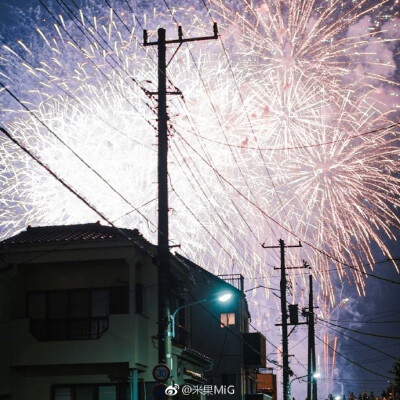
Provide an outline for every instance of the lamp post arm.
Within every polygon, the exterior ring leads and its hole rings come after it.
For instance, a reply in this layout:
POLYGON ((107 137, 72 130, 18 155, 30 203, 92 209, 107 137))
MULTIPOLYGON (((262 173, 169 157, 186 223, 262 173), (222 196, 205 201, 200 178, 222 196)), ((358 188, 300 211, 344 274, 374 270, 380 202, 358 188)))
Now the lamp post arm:
POLYGON ((197 304, 208 301, 208 298, 205 299, 199 300, 182 306, 178 307, 171 316, 171 321, 170 319, 171 327, 170 335, 173 339, 175 336, 175 319, 177 312, 184 308, 190 307, 197 304))

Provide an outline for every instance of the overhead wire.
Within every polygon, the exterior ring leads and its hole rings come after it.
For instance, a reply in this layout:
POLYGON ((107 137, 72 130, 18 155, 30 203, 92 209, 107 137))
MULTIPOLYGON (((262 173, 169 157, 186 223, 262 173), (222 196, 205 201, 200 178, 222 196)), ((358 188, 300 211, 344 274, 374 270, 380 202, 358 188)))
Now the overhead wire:
POLYGON ((353 332, 359 334, 367 336, 382 338, 389 339, 399 340, 400 338, 400 336, 393 336, 383 335, 371 333, 360 331, 353 329, 341 326, 342 325, 335 324, 326 320, 324 320, 318 317, 316 317, 318 320, 326 324, 341 328, 342 329, 353 332))
MULTIPOLYGON (((209 92, 196 61, 192 52, 189 47, 189 53, 191 58, 199 77, 205 92, 217 121, 223 135, 226 141, 228 141, 226 134, 221 121, 214 104, 211 99, 209 92)), ((254 198, 256 198, 254 195, 252 190, 248 184, 247 179, 246 179, 240 166, 234 153, 231 151, 232 156, 239 171, 247 188, 254 198)), ((163 0, 164 3, 170 12, 170 13, 176 24, 180 25, 179 24, 172 11, 167 1, 168 0, 163 0)), ((257 236, 249 224, 245 221, 246 224, 249 230, 258 241, 259 241, 257 236)))
POLYGON ((396 357, 385 352, 377 348, 359 340, 338 330, 331 327, 328 327, 328 329, 332 329, 331 330, 340 334, 345 337, 349 338, 351 340, 364 346, 368 348, 384 355, 387 357, 391 358, 396 360, 398 357, 396 357))
MULTIPOLYGON (((194 181, 197 185, 201 191, 204 197, 213 211, 213 214, 217 216, 222 225, 226 225, 226 222, 215 207, 211 201, 208 197, 203 188, 198 181, 196 176, 193 172, 190 166, 186 165, 194 181)), ((221 229, 221 233, 226 237, 231 244, 233 248, 234 247, 240 256, 240 252, 236 246, 237 240, 232 240, 231 232, 227 232, 226 229, 221 229)), ((193 180, 187 177, 185 170, 181 168, 186 177, 189 184, 194 188, 193 180)), ((184 157, 178 145, 176 148, 182 160, 184 157)), ((246 250, 243 244, 239 242, 241 246, 244 251, 246 250)), ((174 156, 174 148, 170 148, 171 152, 174 156)), ((207 207, 203 200, 200 198, 205 208, 207 207)), ((252 255, 250 255, 255 265, 256 263, 252 255)), ((195 168, 197 169, 195 162, 194 164, 195 168)), ((191 157, 189 153, 188 157, 191 157)), ((181 166, 181 163, 177 164, 181 166)), ((200 172, 198 176, 201 176, 200 172)), ((228 229, 229 231, 229 226, 228 229)))
POLYGON ((198 218, 191 209, 186 203, 175 189, 171 181, 170 184, 172 190, 183 205, 186 209, 196 220, 200 225, 206 232, 217 244, 221 249, 223 252, 227 254, 230 259, 231 255, 218 240, 209 230, 198 218))
MULTIPOLYGON (((227 230, 231 228, 226 224, 226 220, 222 217, 205 192, 204 187, 207 187, 209 185, 202 176, 201 172, 194 161, 189 151, 187 151, 185 146, 186 153, 187 157, 191 160, 199 178, 204 182, 204 186, 200 184, 195 174, 192 170, 188 163, 184 163, 186 167, 189 171, 194 181, 203 194, 206 199, 214 211, 215 216, 216 215, 223 225, 227 226, 227 230)), ((171 152, 174 153, 175 147, 183 161, 186 157, 182 153, 179 145, 171 148, 171 152)), ((247 249, 253 249, 254 251, 252 244, 244 237, 243 239, 247 246, 247 249)), ((250 251, 249 254, 253 261, 254 265, 257 265, 257 263, 250 251)), ((234 208, 244 220, 244 217, 236 206, 234 208)), ((178 161, 178 165, 184 172, 183 164, 178 161)), ((235 236, 238 237, 239 232, 235 229, 235 236)), ((232 242, 233 247, 236 247, 236 240, 232 242)), ((193 185, 192 180, 188 179, 189 184, 193 185)), ((226 236, 227 234, 223 228, 222 233, 226 236)), ((215 201, 217 201, 214 196, 212 191, 210 190, 211 195, 214 197, 215 201)), ((243 250, 247 250, 246 249, 242 244, 243 250)), ((235 204, 232 200, 230 204, 235 204)), ((176 130, 176 128, 173 129, 176 130)))
MULTIPOLYGON (((92 169, 92 171, 96 173, 96 171, 95 171, 89 166, 85 163, 85 165, 92 169)), ((47 9, 48 13, 49 11, 50 13, 53 17, 55 19, 54 15, 47 9)), ((109 185, 108 182, 104 182, 108 185, 109 185)), ((83 162, 85 162, 81 159, 79 159, 83 162)), ((75 18, 79 20, 76 16, 75 18)), ((60 6, 62 5, 59 2, 60 6)), ((70 35, 71 39, 73 38, 70 35)), ((76 43, 75 41, 76 45, 79 45, 76 43)), ((65 5, 64 1, 63 4, 65 5)), ((132 210, 134 211, 137 209, 132 210)), ((69 11, 71 11, 70 8, 69 11)), ((53 134, 55 133, 53 132, 52 132, 53 134)), ((57 136, 56 136, 57 138, 59 137, 57 136)))
MULTIPOLYGON (((115 86, 113 82, 110 79, 92 59, 88 57, 87 61, 91 63, 104 79, 106 79, 115 89, 130 106, 138 113, 140 117, 144 119, 146 123, 150 125, 153 129, 157 130, 156 126, 146 118, 142 115, 135 105, 121 92, 119 88, 115 86)), ((52 12, 43 2, 43 0, 38 0, 40 3, 54 20, 58 27, 60 27, 71 40, 78 49, 84 54, 83 50, 80 46, 71 35, 64 27, 62 24, 60 24, 52 12)), ((146 103, 145 103, 150 110, 155 111, 146 103)), ((109 62, 107 59, 106 61, 108 64, 109 62)), ((115 68, 112 69, 117 72, 115 68)))
POLYGON ((337 262, 351 269, 353 269, 367 276, 370 276, 380 280, 396 284, 400 284, 400 282, 378 276, 374 274, 368 273, 363 271, 359 271, 356 267, 338 259, 338 258, 319 248, 303 238, 299 237, 296 233, 287 228, 274 218, 268 214, 250 199, 242 192, 238 189, 226 178, 217 170, 195 149, 184 137, 177 132, 177 133, 186 144, 198 155, 200 159, 217 173, 221 178, 229 186, 241 197, 246 200, 251 204, 264 216, 276 224, 285 231, 290 234, 296 238, 302 243, 307 245, 314 250, 336 262, 337 262))
MULTIPOLYGON (((63 186, 80 200, 93 211, 102 219, 115 229, 121 234, 130 242, 135 245, 136 245, 135 241, 122 229, 116 226, 105 214, 100 211, 92 204, 79 193, 70 185, 53 171, 51 169, 20 142, 13 137, 7 130, 0 126, 0 131, 14 143, 19 148, 36 162, 50 174, 54 178, 63 186)), ((149 223, 153 225, 158 229, 154 223, 146 217, 142 215, 149 223)))
POLYGON ((387 379, 391 379, 389 376, 381 374, 377 372, 367 368, 357 363, 340 353, 328 344, 326 343, 320 338, 316 335, 315 336, 316 338, 325 345, 329 347, 333 352, 343 358, 347 361, 356 366, 364 370, 373 374, 387 379))
MULTIPOLYGON (((212 170, 216 177, 223 191, 227 194, 227 198, 232 205, 238 215, 247 227, 252 235, 259 243, 259 239, 251 228, 247 220, 243 214, 240 210, 238 206, 231 196, 230 196, 224 183, 220 178, 218 174, 215 174, 216 169, 212 169, 212 170)), ((190 110, 188 108, 184 97, 182 95, 182 99, 184 106, 185 112, 189 122, 191 124, 192 128, 198 130, 198 128, 195 123, 195 122, 190 114, 190 110)), ((213 165, 212 159, 204 145, 199 141, 199 144, 203 151, 206 158, 211 165, 213 165)), ((187 152, 188 157, 193 160, 193 158, 188 150, 187 152)), ((175 124, 172 128, 174 132, 177 131, 175 124)), ((250 249, 252 246, 250 243, 249 245, 250 249)), ((185 147, 185 143, 181 143, 184 145, 185 147)), ((201 178, 203 176, 200 174, 201 178)), ((211 194, 213 192, 210 190, 211 194)), ((201 179, 204 181, 204 178, 201 179)), ((179 165, 181 167, 183 166, 179 165)))
MULTIPOLYGON (((254 139, 257 146, 255 149, 259 151, 264 167, 271 182, 273 189, 284 212, 289 222, 289 225, 293 231, 294 229, 292 223, 287 214, 280 195, 276 187, 275 183, 267 166, 264 156, 258 143, 257 137, 255 133, 253 125, 251 122, 247 108, 243 98, 242 93, 239 87, 236 76, 233 70, 231 61, 228 55, 227 49, 220 35, 219 37, 219 41, 222 47, 224 55, 225 55, 229 69, 233 78, 233 80, 246 116, 247 121, 249 125, 254 139)), ((205 7, 213 23, 216 23, 211 14, 211 11, 205 1, 206 0, 202 0, 203 4, 205 7)), ((228 140, 226 144, 229 144, 228 140)))
MULTIPOLYGON (((89 42, 94 38, 94 32, 101 39, 104 44, 104 46, 98 41, 95 42, 107 53, 105 46, 111 51, 105 59, 107 63, 112 69, 125 83, 129 85, 129 83, 120 75, 118 71, 108 60, 109 58, 123 71, 127 74, 131 81, 135 83, 149 99, 152 99, 147 90, 137 81, 135 77, 125 70, 123 64, 119 63, 118 60, 123 63, 119 56, 110 45, 98 32, 95 27, 92 23, 83 13, 81 14, 85 21, 91 26, 91 30, 92 36, 88 36, 86 32, 86 28, 82 20, 74 14, 70 7, 66 4, 64 0, 55 0, 70 18, 74 23, 82 34, 89 42), (113 54, 117 54, 117 59, 114 58, 113 54)), ((75 0, 70 0, 78 10, 80 9, 74 1, 75 0)), ((145 104, 149 107, 151 111, 155 112, 146 102, 145 104)), ((109 3, 105 0, 108 5, 109 3)), ((111 11, 113 9, 110 7, 111 11)), ((111 20, 110 25, 111 27, 111 20)))
POLYGON ((0 131, 7 137, 17 146, 43 168, 61 184, 69 191, 82 201, 82 202, 98 215, 98 216, 109 224, 114 227, 113 223, 101 212, 96 209, 93 205, 68 184, 60 177, 54 172, 44 163, 20 142, 15 139, 7 130, 0 126, 0 131))
POLYGON ((29 65, 32 69, 40 73, 43 77, 47 79, 49 83, 53 84, 67 96, 73 100, 74 100, 87 111, 89 112, 112 129, 119 133, 129 140, 154 152, 154 149, 131 137, 104 119, 98 114, 93 112, 83 101, 74 95, 69 91, 66 90, 63 85, 57 83, 41 70, 34 67, 32 63, 28 61, 25 57, 17 53, 0 37, 0 42, 3 42, 3 47, 22 60, 25 64, 29 65))
MULTIPOLYGON (((119 21, 123 24, 128 31, 129 31, 128 27, 126 25, 119 16, 118 13, 114 12, 114 13, 117 17, 119 21)), ((111 8, 112 7, 108 0, 105 0, 106 4, 111 8)), ((167 76, 168 81, 175 87, 176 87, 168 77, 167 76)), ((247 222, 244 217, 241 218, 244 220, 246 224, 247 222)), ((129 7, 132 12, 134 11, 129 7)), ((236 210, 239 212, 241 212, 238 209, 236 210)), ((180 164, 179 166, 181 166, 180 164)), ((178 149, 179 151, 179 148, 178 149)), ((201 174, 200 175, 201 177, 201 174)))
MULTIPOLYGON (((256 136, 252 125, 240 90, 228 56, 226 48, 220 36, 219 39, 225 55, 238 92, 250 127, 256 142, 257 146, 255 149, 259 150, 269 177, 283 209, 284 210, 283 204, 267 167, 266 166, 261 150, 265 150, 266 149, 261 149, 258 145, 256 136)), ((323 144, 312 145, 308 145, 296 147, 288 148, 278 148, 278 150, 286 150, 299 149, 319 146, 349 140, 348 138, 341 140, 328 142, 323 144)), ((352 137, 357 137, 373 133, 376 133, 383 130, 388 130, 392 128, 400 125, 400 123, 395 123, 386 127, 380 128, 369 132, 363 133, 354 136, 352 137)), ((204 0, 202 0, 203 5, 204 5, 211 20, 215 23, 215 21, 212 16, 210 9, 204 0)), ((373 274, 368 274, 368 276, 372 276, 378 279, 386 280, 378 276, 374 276, 373 274)), ((289 219, 289 224, 291 228, 292 232, 294 232, 294 229, 289 219)), ((396 283, 400 284, 400 282, 391 281, 392 283, 396 283)), ((270 150, 276 150, 274 147, 270 150)), ((227 141, 226 145, 230 146, 227 141)), ((326 252, 325 255, 329 255, 326 252)), ((348 264, 347 266, 351 268, 348 264)), ((367 272, 359 271, 365 273, 367 272)))
MULTIPOLYGON (((118 191, 99 173, 90 165, 74 150, 56 133, 34 113, 15 95, 5 86, 0 82, 0 86, 4 88, 21 106, 41 124, 64 146, 81 162, 91 171, 117 195, 127 204, 140 214, 142 217, 147 218, 139 210, 138 208, 133 205, 118 191)), ((11 140, 11 136, 7 136, 10 138, 11 140)), ((4 134, 4 130, 2 129, 2 130, 4 134)))
POLYGON ((400 126, 400 123, 395 123, 385 127, 353 135, 340 139, 332 141, 322 143, 293 147, 269 148, 259 148, 248 146, 238 145, 225 143, 199 135, 195 133, 192 134, 200 137, 205 140, 217 144, 236 148, 252 150, 271 151, 297 150, 308 148, 318 147, 338 143, 348 141, 355 138, 376 133, 387 130, 389 130, 395 127, 400 126))

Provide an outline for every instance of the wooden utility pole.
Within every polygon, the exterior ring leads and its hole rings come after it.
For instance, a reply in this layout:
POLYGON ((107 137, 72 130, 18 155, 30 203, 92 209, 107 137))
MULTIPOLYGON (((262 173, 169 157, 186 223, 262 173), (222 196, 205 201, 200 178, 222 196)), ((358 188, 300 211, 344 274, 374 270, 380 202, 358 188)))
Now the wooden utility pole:
POLYGON ((267 246, 263 245, 262 248, 280 248, 281 268, 280 266, 281 274, 280 287, 281 309, 282 322, 278 325, 282 325, 282 341, 283 379, 283 400, 290 400, 289 370, 288 335, 288 324, 287 320, 288 316, 286 302, 286 294, 287 282, 286 277, 285 254, 285 248, 302 247, 301 243, 294 245, 286 246, 284 241, 281 238, 279 241, 279 246, 267 246))
MULTIPOLYGON (((309 309, 307 313, 308 329, 308 367, 307 390, 307 400, 317 400, 317 380, 315 375, 316 373, 316 365, 315 342, 315 320, 314 313, 313 290, 313 278, 310 272, 309 279, 309 309)), ((305 261, 304 266, 309 267, 305 261)))
POLYGON ((316 365, 315 342, 315 319, 314 315, 313 292, 313 278, 310 273, 309 280, 310 287, 309 300, 309 340, 311 352, 312 372, 312 400, 317 400, 317 379, 315 375, 316 373, 316 365))
POLYGON ((214 23, 214 35, 205 37, 193 38, 183 38, 182 28, 178 26, 178 39, 174 40, 166 40, 166 32, 164 28, 159 28, 157 42, 148 42, 148 34, 146 29, 143 33, 144 46, 157 46, 158 52, 158 91, 148 94, 158 95, 158 212, 158 298, 158 362, 162 364, 172 365, 171 360, 171 338, 168 333, 171 320, 170 299, 170 267, 169 256, 168 203, 168 131, 167 94, 181 94, 181 92, 167 92, 166 75, 167 64, 166 61, 166 44, 181 44, 185 42, 214 39, 218 39, 217 23, 214 23))

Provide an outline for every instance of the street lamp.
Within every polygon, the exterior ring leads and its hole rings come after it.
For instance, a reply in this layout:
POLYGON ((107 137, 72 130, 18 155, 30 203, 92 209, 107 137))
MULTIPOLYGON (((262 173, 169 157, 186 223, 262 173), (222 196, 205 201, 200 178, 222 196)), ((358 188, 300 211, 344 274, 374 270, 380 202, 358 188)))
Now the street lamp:
MULTIPOLYGON (((292 379, 290 383, 290 385, 293 381, 298 380, 303 378, 308 377, 308 375, 304 375, 304 376, 297 377, 292 379)), ((321 376, 322 375, 318 372, 315 373, 310 377, 315 378, 320 378, 321 376)))
POLYGON ((218 293, 210 297, 200 300, 187 304, 181 306, 177 308, 171 316, 171 329, 169 333, 169 334, 173 339, 175 336, 175 319, 176 315, 181 309, 193 306, 194 305, 215 299, 219 301, 220 302, 226 302, 231 299, 232 295, 232 293, 228 292, 221 292, 223 293, 218 293))

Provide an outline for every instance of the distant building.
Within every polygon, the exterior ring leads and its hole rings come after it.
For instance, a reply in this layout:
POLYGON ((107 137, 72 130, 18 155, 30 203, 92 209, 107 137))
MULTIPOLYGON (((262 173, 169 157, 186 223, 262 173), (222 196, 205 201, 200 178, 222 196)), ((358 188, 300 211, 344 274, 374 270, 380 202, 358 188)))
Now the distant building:
MULTIPOLYGON (((266 368, 266 355, 265 338, 261 333, 255 332, 249 333, 249 323, 250 315, 243 290, 243 277, 237 274, 220 276, 226 281, 231 283, 237 289, 229 288, 237 293, 229 304, 216 304, 212 307, 212 311, 202 303, 192 307, 191 332, 191 345, 203 353, 208 355, 213 361, 212 365, 205 373, 207 383, 219 387, 235 386, 235 396, 231 393, 220 393, 214 396, 219 399, 241 399, 248 395, 257 393, 257 372, 259 368, 266 368), (206 334, 198 334, 204 332, 206 326, 206 334)), ((181 261, 191 269, 195 284, 192 292, 196 298, 201 298, 201 293, 211 295, 221 283, 221 279, 217 280, 215 276, 182 257, 178 256, 181 261)))
MULTIPOLYGON (((155 381, 151 372, 157 363, 157 284, 156 247, 143 238, 137 230, 118 229, 97 224, 30 228, 1 243, 0 300, 0 399, 29 400, 104 400, 151 399, 155 381)), ((172 383, 197 387, 234 387, 234 393, 218 393, 215 398, 244 399, 246 395, 256 392, 257 368, 265 366, 265 338, 257 333, 248 333, 248 320, 250 316, 243 290, 243 277, 238 277, 239 286, 236 288, 181 256, 171 256, 171 312, 180 307, 227 290, 234 292, 233 302, 219 304, 213 300, 180 309, 176 316, 176 336, 173 342, 172 383)), ((205 398, 212 394, 197 391, 190 398, 205 398)), ((186 397, 178 393, 177 399, 186 397)))
POLYGON ((260 371, 257 375, 257 393, 261 393, 265 394, 269 396, 274 400, 278 400, 277 393, 277 375, 267 370, 264 371, 260 371))

